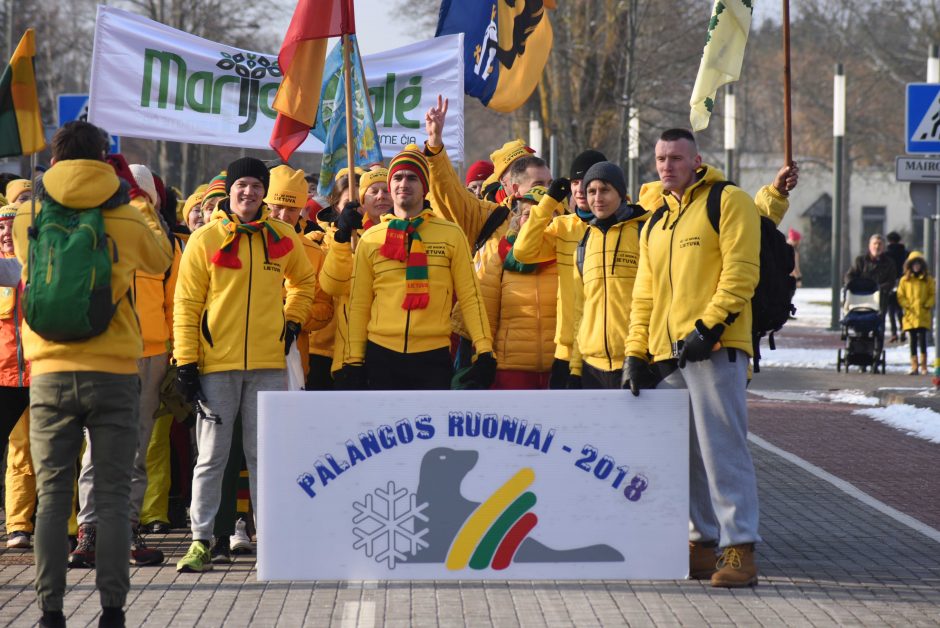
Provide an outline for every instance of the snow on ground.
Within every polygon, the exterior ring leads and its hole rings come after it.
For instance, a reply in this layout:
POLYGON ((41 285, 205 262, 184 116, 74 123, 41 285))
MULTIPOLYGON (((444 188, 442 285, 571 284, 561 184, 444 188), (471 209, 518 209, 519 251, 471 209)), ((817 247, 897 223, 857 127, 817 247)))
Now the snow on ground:
POLYGON ((803 392, 780 390, 760 390, 750 389, 749 392, 755 395, 769 400, 784 401, 795 401, 804 402, 827 401, 852 405, 871 406, 879 406, 879 398, 867 396, 863 391, 853 390, 845 390, 833 392, 823 391, 807 391, 803 392))
POLYGON ((940 415, 934 411, 905 404, 899 404, 883 407, 858 410, 853 414, 860 414, 889 425, 916 437, 935 443, 940 443, 940 415))
POLYGON ((793 299, 793 305, 798 309, 796 313, 798 324, 828 329, 831 319, 831 288, 798 288, 793 299))

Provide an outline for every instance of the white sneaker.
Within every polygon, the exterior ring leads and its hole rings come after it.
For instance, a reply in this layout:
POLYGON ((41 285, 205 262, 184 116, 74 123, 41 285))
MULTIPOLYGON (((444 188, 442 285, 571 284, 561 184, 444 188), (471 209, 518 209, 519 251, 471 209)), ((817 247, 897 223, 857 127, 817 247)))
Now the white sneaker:
POLYGON ((7 548, 14 549, 26 549, 32 546, 30 535, 25 532, 17 531, 10 534, 6 543, 7 548))
POLYGON ((238 554, 248 554, 253 553, 251 541, 247 533, 247 525, 243 518, 236 521, 235 532, 230 538, 230 548, 233 553, 238 554))

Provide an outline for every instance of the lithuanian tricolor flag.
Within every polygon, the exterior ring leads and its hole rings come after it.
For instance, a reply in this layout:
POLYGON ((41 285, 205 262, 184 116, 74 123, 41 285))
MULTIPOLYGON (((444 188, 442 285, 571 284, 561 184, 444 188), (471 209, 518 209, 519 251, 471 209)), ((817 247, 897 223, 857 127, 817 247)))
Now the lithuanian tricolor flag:
POLYGON ((15 50, 9 64, 0 77, 0 157, 6 157, 30 154, 43 150, 46 146, 39 107, 33 59, 35 55, 35 34, 33 29, 27 29, 15 50))

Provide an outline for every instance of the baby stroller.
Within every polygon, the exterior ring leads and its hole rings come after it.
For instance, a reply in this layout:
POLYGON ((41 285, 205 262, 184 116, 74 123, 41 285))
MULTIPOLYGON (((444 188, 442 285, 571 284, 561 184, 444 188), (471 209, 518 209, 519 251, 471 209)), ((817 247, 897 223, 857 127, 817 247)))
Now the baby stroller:
POLYGON ((857 278, 848 282, 843 291, 841 330, 841 340, 845 342, 845 347, 837 352, 837 371, 841 372, 844 366, 847 373, 851 365, 860 366, 861 373, 871 367, 871 373, 885 373, 886 354, 883 349, 884 339, 884 324, 880 311, 880 298, 878 284, 873 280, 865 278, 857 278))

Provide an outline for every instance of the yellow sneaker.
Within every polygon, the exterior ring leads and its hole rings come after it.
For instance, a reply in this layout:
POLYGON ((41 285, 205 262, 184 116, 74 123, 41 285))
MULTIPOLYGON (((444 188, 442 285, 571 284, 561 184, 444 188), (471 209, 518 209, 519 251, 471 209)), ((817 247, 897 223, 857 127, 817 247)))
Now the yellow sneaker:
POLYGON ((213 569, 212 565, 209 548, 200 541, 193 541, 189 549, 184 557, 177 562, 177 571, 181 573, 199 573, 213 569))

